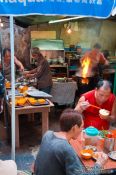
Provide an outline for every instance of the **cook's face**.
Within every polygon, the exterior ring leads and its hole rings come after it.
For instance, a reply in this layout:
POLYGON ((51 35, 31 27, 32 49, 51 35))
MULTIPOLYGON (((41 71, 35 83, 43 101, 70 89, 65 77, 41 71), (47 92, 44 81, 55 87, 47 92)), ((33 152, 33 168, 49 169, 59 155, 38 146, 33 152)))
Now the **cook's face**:
POLYGON ((107 101, 110 95, 111 91, 111 89, 110 88, 106 89, 105 89, 102 87, 98 88, 100 89, 96 89, 96 100, 101 104, 102 104, 107 101))
POLYGON ((5 55, 5 59, 9 61, 11 58, 11 53, 8 51, 6 51, 5 55))
POLYGON ((80 127, 77 125, 74 126, 74 131, 72 139, 75 139, 73 140, 77 139, 77 138, 80 134, 82 131, 84 127, 84 122, 82 120, 82 123, 80 127))

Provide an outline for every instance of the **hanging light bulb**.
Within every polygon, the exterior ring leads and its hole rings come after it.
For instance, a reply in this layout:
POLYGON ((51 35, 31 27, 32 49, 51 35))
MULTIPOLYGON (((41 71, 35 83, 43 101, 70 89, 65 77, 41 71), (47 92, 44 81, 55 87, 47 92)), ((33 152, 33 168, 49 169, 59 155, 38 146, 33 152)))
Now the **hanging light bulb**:
POLYGON ((68 30, 67 28, 67 33, 70 34, 72 33, 72 31, 70 27, 68 30))
POLYGON ((71 34, 72 33, 71 24, 72 23, 68 23, 67 28, 66 30, 68 34, 71 34))
POLYGON ((3 23, 0 23, 0 27, 3 27, 3 23))
POLYGON ((0 27, 3 27, 2 19, 0 17, 0 27))

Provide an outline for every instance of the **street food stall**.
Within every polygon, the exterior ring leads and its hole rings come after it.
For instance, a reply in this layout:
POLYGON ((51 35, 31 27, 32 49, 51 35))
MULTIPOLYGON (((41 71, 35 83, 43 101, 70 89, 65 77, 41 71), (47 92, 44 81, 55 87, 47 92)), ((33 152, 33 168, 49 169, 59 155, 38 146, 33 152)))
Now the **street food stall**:
MULTIPOLYGON (((12 158, 15 159, 15 129, 16 125, 15 120, 15 115, 16 111, 15 104, 15 83, 14 64, 14 33, 13 20, 13 16, 21 15, 38 14, 44 14, 48 15, 49 14, 54 15, 58 14, 59 15, 65 15, 66 17, 66 13, 69 16, 77 16, 77 19, 79 18, 83 18, 83 16, 88 16, 88 17, 92 16, 102 18, 107 18, 111 13, 111 12, 115 5, 115 1, 100 1, 92 3, 88 2, 76 1, 75 2, 69 1, 71 2, 65 1, 67 2, 58 1, 60 2, 53 1, 49 1, 47 0, 47 1, 29 2, 12 2, 12 6, 10 1, 7 2, 9 3, 4 2, 0 2, 2 4, 1 7, 1 15, 9 15, 10 17, 10 33, 11 53, 11 65, 12 75, 11 73, 12 79, 12 108, 11 106, 12 115, 11 119, 12 125, 12 158), (78 18, 77 14, 78 15, 80 16, 78 18), (35 7, 36 4, 36 9, 35 7)), ((19 111, 19 109, 16 110, 19 111)), ((26 107, 21 107, 24 108, 26 107)))
MULTIPOLYGON (((52 96, 44 92, 38 90, 34 87, 32 87, 25 85, 19 85, 20 83, 18 82, 18 87, 16 83, 15 98, 15 122, 16 128, 15 126, 16 132, 16 147, 18 148, 20 147, 20 143, 19 134, 20 136, 19 127, 20 127, 19 122, 19 117, 21 117, 20 113, 21 114, 27 114, 26 117, 29 117, 31 113, 32 114, 37 113, 42 113, 42 135, 48 130, 49 126, 49 114, 51 107, 53 107, 54 106, 52 102, 49 100, 53 97, 52 96)), ((10 120, 8 119, 11 118, 11 112, 12 102, 11 98, 12 94, 11 89, 11 83, 6 81, 6 99, 5 97, 6 108, 4 108, 4 117, 9 115, 9 118, 6 119, 10 120), (8 110, 8 112, 6 111, 8 110), (7 110, 6 109, 7 107, 7 110)), ((34 117, 34 115, 30 116, 33 117, 34 117)))

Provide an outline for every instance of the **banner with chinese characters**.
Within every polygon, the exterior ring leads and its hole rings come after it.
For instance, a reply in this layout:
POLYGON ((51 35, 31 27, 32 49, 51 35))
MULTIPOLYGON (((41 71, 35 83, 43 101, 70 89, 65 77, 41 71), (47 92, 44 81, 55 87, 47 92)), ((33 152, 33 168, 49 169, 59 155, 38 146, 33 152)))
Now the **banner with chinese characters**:
POLYGON ((13 16, 32 14, 37 14, 56 15, 67 15, 78 16, 76 15, 82 16, 86 16, 102 18, 106 18, 110 16, 111 12, 115 5, 115 0, 0 0, 0 15, 15 15, 13 16))

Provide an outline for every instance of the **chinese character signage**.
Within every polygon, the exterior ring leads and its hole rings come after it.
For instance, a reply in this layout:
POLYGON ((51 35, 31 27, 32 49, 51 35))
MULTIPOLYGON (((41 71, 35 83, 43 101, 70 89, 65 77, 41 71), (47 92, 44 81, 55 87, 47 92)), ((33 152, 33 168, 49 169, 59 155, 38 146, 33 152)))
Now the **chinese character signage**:
POLYGON ((78 16, 76 15, 85 16, 98 17, 102 18, 106 18, 110 16, 112 10, 116 4, 115 5, 115 0, 0 0, 0 15, 13 15, 15 16, 19 15, 32 14, 37 14, 56 15, 67 15, 78 16))

